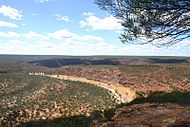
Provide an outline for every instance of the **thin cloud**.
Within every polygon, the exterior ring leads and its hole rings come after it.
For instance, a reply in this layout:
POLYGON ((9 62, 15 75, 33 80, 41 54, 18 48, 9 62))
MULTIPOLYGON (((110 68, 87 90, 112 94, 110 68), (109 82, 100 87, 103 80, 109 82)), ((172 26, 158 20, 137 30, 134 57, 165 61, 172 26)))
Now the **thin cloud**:
POLYGON ((93 16, 94 14, 90 12, 85 12, 84 11, 83 16, 93 16))
POLYGON ((56 31, 52 33, 48 33, 47 35, 52 38, 59 40, 69 40, 67 39, 78 41, 98 41, 96 42, 100 41, 104 41, 105 40, 101 37, 96 36, 88 35, 81 36, 71 32, 66 29, 62 29, 57 31, 56 31))
POLYGON ((10 7, 5 5, 1 5, 0 8, 0 14, 4 14, 2 15, 9 17, 11 19, 17 20, 21 20, 23 16, 21 11, 17 10, 18 9, 12 8, 10 7))
POLYGON ((44 36, 46 35, 39 34, 35 32, 29 31, 31 32, 23 33, 19 33, 8 31, 10 32, 4 32, 0 31, 0 37, 8 38, 13 39, 14 38, 21 39, 25 39, 32 40, 30 39, 41 40, 48 40, 48 37, 44 36))
POLYGON ((32 16, 38 16, 40 14, 36 13, 32 13, 32 16))
POLYGON ((44 40, 49 40, 47 39, 49 38, 44 35, 39 34, 35 32, 30 31, 30 32, 23 34, 22 33, 22 37, 23 37, 27 39, 31 39, 44 40))
POLYGON ((103 18, 100 18, 94 15, 93 13, 87 12, 88 13, 84 13, 82 14, 86 17, 84 19, 79 22, 79 23, 81 27, 85 27, 89 28, 93 30, 115 30, 117 31, 122 29, 122 27, 120 23, 119 24, 120 20, 112 16, 107 17, 103 18))
MULTIPOLYGON (((112 44, 104 42, 98 42, 92 43, 80 42, 72 40, 68 40, 64 41, 61 43, 51 43, 51 40, 47 41, 35 41, 35 43, 29 43, 29 41, 11 40, 6 42, 8 43, 7 44, 11 46, 1 46, 0 54, 8 54, 6 53, 14 54, 28 54, 35 55, 33 54, 40 55, 38 54, 55 55, 150 55, 161 56, 165 55, 184 56, 189 56, 190 54, 189 50, 190 44, 189 46, 181 47, 179 48, 184 50, 184 52, 177 52, 180 50, 176 47, 174 46, 167 48, 159 48, 155 46, 149 45, 122 45, 112 44), (138 50, 141 49, 143 50, 138 50)), ((0 44, 2 43, 4 42, 0 42, 0 44)))
POLYGON ((63 16, 59 14, 55 14, 55 15, 58 21, 59 20, 66 21, 67 22, 71 22, 70 18, 67 16, 63 16))
POLYGON ((34 0, 34 2, 39 3, 49 2, 51 0, 34 0))
POLYGON ((40 40, 47 40, 51 39, 65 41, 71 40, 79 42, 84 41, 89 42, 87 41, 100 42, 105 40, 102 37, 89 35, 85 35, 83 36, 73 33, 66 29, 62 29, 51 33, 44 34, 40 34, 32 31, 30 31, 26 33, 19 33, 8 31, 10 32, 4 32, 0 31, 0 37, 5 38, 14 39, 12 38, 22 39, 33 40, 31 39, 40 40))
POLYGON ((10 22, 2 21, 0 19, 0 27, 4 27, 17 28, 18 26, 18 25, 10 22))

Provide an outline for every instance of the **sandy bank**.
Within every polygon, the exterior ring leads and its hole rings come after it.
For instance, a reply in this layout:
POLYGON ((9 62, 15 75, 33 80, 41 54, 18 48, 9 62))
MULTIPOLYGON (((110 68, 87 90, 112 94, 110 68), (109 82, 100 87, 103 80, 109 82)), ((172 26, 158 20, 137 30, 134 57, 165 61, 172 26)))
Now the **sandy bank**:
POLYGON ((62 75, 45 75, 42 73, 28 73, 31 75, 40 75, 47 76, 53 78, 72 81, 77 81, 85 83, 92 84, 97 86, 102 87, 110 91, 117 100, 118 101, 123 103, 130 102, 136 98, 136 93, 129 88, 116 84, 117 85, 113 84, 109 84, 93 80, 90 80, 85 78, 72 76, 62 75))

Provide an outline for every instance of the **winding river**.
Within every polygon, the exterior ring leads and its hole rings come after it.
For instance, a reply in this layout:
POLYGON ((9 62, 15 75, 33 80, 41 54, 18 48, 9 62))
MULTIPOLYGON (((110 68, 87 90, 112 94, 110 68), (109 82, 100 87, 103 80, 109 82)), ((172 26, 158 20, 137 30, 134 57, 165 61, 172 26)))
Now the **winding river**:
POLYGON ((137 95, 136 94, 136 93, 129 88, 123 86, 116 84, 118 85, 112 84, 108 84, 106 83, 93 80, 85 79, 87 78, 73 76, 63 75, 46 75, 42 73, 29 73, 29 75, 41 75, 53 78, 65 80, 72 81, 77 81, 89 84, 96 85, 96 86, 104 88, 110 91, 110 93, 115 97, 113 98, 117 99, 118 103, 126 103, 130 102, 135 99, 137 95))

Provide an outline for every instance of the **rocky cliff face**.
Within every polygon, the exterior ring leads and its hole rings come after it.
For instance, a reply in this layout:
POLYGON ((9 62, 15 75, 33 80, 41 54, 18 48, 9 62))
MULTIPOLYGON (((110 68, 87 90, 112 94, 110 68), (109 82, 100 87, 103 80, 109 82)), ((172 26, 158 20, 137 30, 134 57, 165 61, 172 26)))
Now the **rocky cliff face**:
POLYGON ((146 103, 144 104, 137 104, 130 106, 122 108, 117 109, 114 116, 113 115, 112 120, 104 123, 100 123, 96 125, 93 125, 93 127, 190 127, 190 106, 181 105, 169 103, 164 104, 156 103, 146 103))

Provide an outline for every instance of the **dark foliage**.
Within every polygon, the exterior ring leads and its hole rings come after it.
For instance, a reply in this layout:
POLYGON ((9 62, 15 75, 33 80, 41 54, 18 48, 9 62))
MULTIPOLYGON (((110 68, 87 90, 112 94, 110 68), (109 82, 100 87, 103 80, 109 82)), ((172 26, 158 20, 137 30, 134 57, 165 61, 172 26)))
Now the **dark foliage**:
POLYGON ((93 111, 89 117, 82 115, 74 116, 59 118, 51 120, 42 120, 32 121, 24 123, 19 124, 19 126, 17 127, 88 127, 94 124, 101 122, 110 121, 113 116, 115 113, 116 109, 124 106, 126 104, 119 104, 121 105, 117 105, 116 108, 114 108, 108 109, 102 112, 102 111, 97 110, 93 111))
POLYGON ((74 59, 70 58, 70 59, 65 58, 67 59, 63 58, 62 59, 60 58, 61 59, 56 58, 58 59, 53 59, 41 60, 29 62, 30 63, 36 63, 46 67, 53 68, 64 66, 71 65, 115 65, 119 63, 117 62, 116 62, 112 59, 106 59, 100 60, 102 59, 93 60, 87 59, 83 59, 77 58, 79 59, 72 58, 74 59))
POLYGON ((121 41, 124 43, 136 43, 141 44, 152 43, 158 45, 169 45, 174 44, 185 39, 186 39, 190 38, 190 1, 188 0, 95 0, 95 2, 101 9, 106 10, 110 12, 116 17, 120 19, 124 30, 123 34, 121 34, 121 41), (133 41, 139 39, 144 39, 149 41, 133 41))
POLYGON ((52 120, 45 120, 33 121, 26 123, 22 123, 17 127, 89 127, 91 122, 89 118, 90 117, 88 117, 81 115, 79 116, 74 116, 62 118, 60 118, 52 120))
POLYGON ((138 104, 150 102, 148 103, 167 103, 171 102, 169 103, 185 104, 190 104, 190 92, 186 92, 174 91, 170 93, 166 93, 159 91, 161 92, 157 92, 149 93, 148 97, 144 98, 145 97, 140 97, 131 102, 132 103, 126 104, 129 105, 138 104))
POLYGON ((154 58, 150 58, 146 60, 147 62, 152 63, 163 63, 161 64, 167 63, 165 64, 170 63, 188 63, 188 61, 184 59, 162 59, 154 58))
POLYGON ((128 104, 121 104, 114 108, 103 111, 105 112, 97 111, 92 112, 91 116, 87 117, 82 115, 78 116, 74 116, 62 118, 51 120, 46 120, 32 121, 27 123, 23 123, 18 127, 63 127, 61 126, 68 127, 88 127, 93 124, 107 121, 110 121, 111 119, 114 115, 117 108, 121 108, 125 106, 128 106, 136 104, 151 103, 175 103, 185 105, 190 104, 190 92, 184 92, 174 91, 170 93, 158 92, 156 92, 150 93, 148 97, 144 98, 145 97, 140 97, 128 104))

